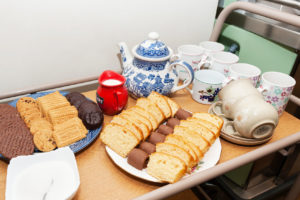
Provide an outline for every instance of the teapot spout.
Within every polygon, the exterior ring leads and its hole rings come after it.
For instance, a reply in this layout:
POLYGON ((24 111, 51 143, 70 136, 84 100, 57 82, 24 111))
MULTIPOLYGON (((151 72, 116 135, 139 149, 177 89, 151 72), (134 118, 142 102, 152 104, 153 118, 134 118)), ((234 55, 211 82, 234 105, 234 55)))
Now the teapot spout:
POLYGON ((117 45, 119 45, 121 56, 122 65, 123 69, 130 65, 132 63, 132 59, 133 59, 131 54, 126 44, 124 43, 126 42, 121 42, 117 45))

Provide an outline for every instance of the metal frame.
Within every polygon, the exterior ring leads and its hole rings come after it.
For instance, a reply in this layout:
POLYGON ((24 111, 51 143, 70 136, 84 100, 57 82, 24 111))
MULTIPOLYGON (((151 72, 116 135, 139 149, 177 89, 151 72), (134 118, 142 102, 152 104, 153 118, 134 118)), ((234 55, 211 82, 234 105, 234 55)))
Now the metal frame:
POLYGON ((267 1, 276 3, 288 6, 293 8, 300 9, 300 2, 298 2, 294 0, 265 0, 267 1))

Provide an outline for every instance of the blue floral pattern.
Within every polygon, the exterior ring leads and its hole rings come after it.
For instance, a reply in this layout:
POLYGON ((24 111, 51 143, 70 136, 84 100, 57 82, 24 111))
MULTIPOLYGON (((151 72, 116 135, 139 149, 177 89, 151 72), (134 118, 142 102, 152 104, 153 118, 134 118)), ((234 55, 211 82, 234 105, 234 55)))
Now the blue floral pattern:
POLYGON ((135 58, 133 61, 133 65, 137 67, 138 68, 142 69, 146 71, 151 71, 156 70, 154 71, 164 70, 165 68, 165 64, 166 66, 167 61, 155 62, 151 62, 142 60, 135 58))
POLYGON ((150 91, 155 91, 160 93, 164 95, 168 95, 173 87, 174 85, 174 79, 168 78, 168 74, 163 78, 158 74, 159 75, 150 74, 147 76, 139 72, 136 76, 128 77, 125 83, 126 86, 133 95, 139 97, 146 97, 152 92, 150 91))
POLYGON ((126 58, 123 47, 120 48, 121 55, 123 62, 126 62, 127 59, 126 58))
POLYGON ((150 46, 145 45, 146 42, 150 42, 146 40, 143 42, 137 47, 136 52, 138 55, 149 58, 160 58, 167 57, 169 54, 169 50, 167 46, 163 43, 160 41, 156 41, 151 43, 150 46))
MULTIPOLYGON (((146 97, 152 92, 150 91, 155 91, 164 95, 169 95, 174 87, 178 84, 178 75, 175 69, 171 67, 169 61, 155 62, 149 62, 141 60, 135 58, 134 60, 138 62, 134 62, 133 61, 133 65, 130 65, 124 68, 123 75, 126 79, 125 85, 131 94, 136 97, 146 97), (159 67, 155 64, 160 63, 159 67), (136 66, 137 63, 141 65, 136 66), (160 70, 154 70, 158 68, 160 70)), ((192 81, 194 77, 194 73, 190 65, 186 64, 181 61, 177 61, 172 65, 177 64, 184 65, 191 71, 192 81)))

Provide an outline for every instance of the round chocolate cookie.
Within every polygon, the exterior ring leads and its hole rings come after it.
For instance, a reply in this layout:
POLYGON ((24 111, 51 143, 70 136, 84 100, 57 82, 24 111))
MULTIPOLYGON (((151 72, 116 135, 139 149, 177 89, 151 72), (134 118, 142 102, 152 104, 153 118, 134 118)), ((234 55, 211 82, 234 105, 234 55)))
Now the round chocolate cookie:
POLYGON ((103 122, 104 117, 103 114, 103 113, 96 103, 88 100, 89 101, 82 102, 78 110, 78 115, 79 117, 83 122, 87 129, 91 130, 100 127, 103 122))
POLYGON ((85 96, 78 92, 72 92, 70 93, 65 96, 70 103, 70 104, 74 106, 75 106, 78 110, 82 102, 87 101, 88 101, 85 96))

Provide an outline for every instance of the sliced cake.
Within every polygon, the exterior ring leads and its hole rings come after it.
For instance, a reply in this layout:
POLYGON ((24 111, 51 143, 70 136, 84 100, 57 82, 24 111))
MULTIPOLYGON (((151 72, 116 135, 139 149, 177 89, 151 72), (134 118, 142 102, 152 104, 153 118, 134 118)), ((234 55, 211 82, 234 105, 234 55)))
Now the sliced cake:
POLYGON ((201 112, 197 113, 193 113, 193 117, 206 120, 211 122, 218 126, 220 130, 222 127, 224 122, 223 119, 215 115, 207 113, 201 112))
POLYGON ((165 119, 165 117, 163 113, 159 107, 155 104, 151 102, 148 98, 140 98, 138 99, 137 100, 136 105, 143 108, 144 109, 151 113, 157 120, 159 124, 165 119))
POLYGON ((111 121, 111 122, 119 125, 124 127, 132 132, 140 142, 141 141, 145 138, 144 137, 142 131, 139 127, 138 127, 132 122, 128 119, 124 117, 123 117, 120 115, 115 115, 111 121))
POLYGON ((153 90, 147 98, 151 101, 155 103, 162 111, 164 114, 165 118, 169 118, 172 114, 172 111, 167 101, 164 97, 164 96, 154 91, 153 90))
POLYGON ((111 123, 107 125, 106 125, 101 133, 100 138, 104 144, 105 144, 115 152, 121 156, 125 158, 131 150, 137 146, 139 142, 139 141, 135 135, 129 130, 117 124, 111 123))
POLYGON ((156 144, 156 152, 161 152, 169 154, 178 158, 185 162, 187 169, 191 169, 192 168, 194 163, 193 162, 192 156, 185 150, 178 145, 179 144, 174 144, 163 142, 164 143, 160 143, 156 144))
POLYGON ((144 140, 149 136, 150 132, 148 128, 145 124, 145 123, 142 122, 141 119, 139 119, 135 116, 131 114, 124 112, 123 112, 119 115, 122 117, 126 119, 131 122, 141 130, 143 136, 143 140, 144 140))
POLYGON ((220 128, 216 125, 209 121, 202 119, 191 117, 186 120, 191 121, 192 121, 201 125, 205 127, 211 131, 213 132, 216 137, 219 137, 220 133, 220 128))
POLYGON ((152 124, 151 123, 149 119, 143 115, 134 111, 134 108, 133 107, 129 109, 123 111, 122 114, 124 113, 128 113, 130 115, 135 119, 142 122, 143 123, 147 126, 150 132, 153 130, 152 124))
POLYGON ((199 158, 200 159, 195 151, 192 146, 193 144, 181 136, 172 134, 169 134, 165 139, 164 143, 174 144, 179 146, 191 155, 193 160, 192 162, 192 166, 194 166, 199 162, 199 158))
POLYGON ((151 123, 153 131, 154 130, 156 130, 159 125, 158 121, 152 113, 148 111, 143 108, 140 107, 136 105, 135 107, 134 105, 131 109, 131 111, 138 113, 142 115, 148 119, 149 119, 150 123, 151 123))
POLYGON ((201 135, 212 145, 216 138, 216 137, 213 132, 210 131, 210 130, 203 126, 195 122, 186 120, 181 120, 179 125, 185 127, 186 127, 191 130, 196 132, 201 135))
POLYGON ((176 113, 180 108, 179 104, 178 104, 170 98, 165 96, 164 96, 168 103, 171 109, 171 114, 172 112, 171 116, 174 117, 176 113))
POLYGON ((181 160, 174 156, 161 152, 156 152, 151 154, 149 160, 146 171, 150 175, 164 182, 174 183, 175 182, 182 178, 186 172, 187 169, 185 163, 181 160))
POLYGON ((178 126, 177 124, 174 129, 174 135, 179 135, 183 137, 190 142, 194 144, 204 153, 207 151, 210 146, 210 145, 207 140, 205 140, 203 136, 194 131, 182 126, 178 126))

